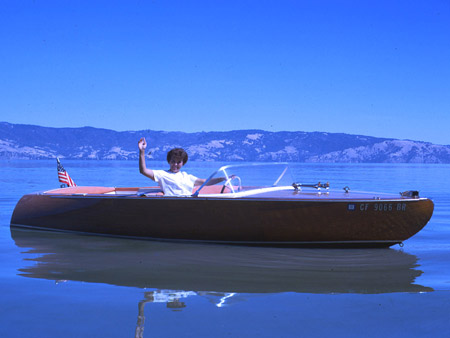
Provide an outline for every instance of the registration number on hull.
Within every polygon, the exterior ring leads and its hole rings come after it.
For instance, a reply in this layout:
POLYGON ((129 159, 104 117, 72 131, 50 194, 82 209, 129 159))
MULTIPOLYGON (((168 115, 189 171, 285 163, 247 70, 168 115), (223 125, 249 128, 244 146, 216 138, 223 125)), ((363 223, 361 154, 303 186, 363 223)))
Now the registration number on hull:
POLYGON ((406 203, 361 203, 357 204, 351 203, 346 207, 350 211, 360 210, 358 211, 384 211, 388 212, 393 211, 406 211, 406 203))

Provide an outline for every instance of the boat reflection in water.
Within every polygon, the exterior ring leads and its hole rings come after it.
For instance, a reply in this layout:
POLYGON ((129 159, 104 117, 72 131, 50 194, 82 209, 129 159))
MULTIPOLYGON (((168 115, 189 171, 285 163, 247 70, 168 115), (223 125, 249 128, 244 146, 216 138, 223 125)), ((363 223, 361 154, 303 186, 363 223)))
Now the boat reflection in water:
POLYGON ((417 257, 394 249, 323 249, 269 248, 197 244, 187 244, 121 239, 56 233, 41 231, 11 229, 12 237, 18 247, 31 249, 23 253, 25 266, 19 269, 21 276, 54 280, 67 280, 145 288, 193 291, 209 291, 231 293, 271 293, 288 292, 311 293, 360 293, 375 294, 380 293, 433 291, 430 288, 414 284, 415 279, 423 273, 417 269, 417 257), (39 255, 32 260, 32 266, 26 254, 39 255))
POLYGON ((209 299, 219 307, 233 300, 245 299, 240 294, 252 294, 289 292, 322 294, 345 293, 372 294, 402 292, 430 292, 432 288, 415 284, 415 279, 423 273, 417 269, 417 257, 394 249, 323 249, 250 247, 206 244, 186 244, 110 238, 18 229, 11 228, 11 235, 17 246, 28 250, 23 252, 23 266, 18 269, 21 276, 59 281, 79 281, 150 289, 139 304, 138 331, 143 329, 144 305, 153 302, 165 302, 170 309, 182 309, 188 297, 201 296, 209 299))

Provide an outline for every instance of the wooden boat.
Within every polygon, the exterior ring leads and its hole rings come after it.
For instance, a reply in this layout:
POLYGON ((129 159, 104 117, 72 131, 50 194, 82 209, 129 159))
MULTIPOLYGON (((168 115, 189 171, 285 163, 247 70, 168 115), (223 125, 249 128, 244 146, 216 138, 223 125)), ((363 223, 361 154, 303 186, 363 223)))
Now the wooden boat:
POLYGON ((179 241, 192 241, 252 245, 291 246, 310 246, 385 247, 401 243, 415 234, 425 226, 432 216, 434 205, 430 199, 419 197, 418 191, 409 191, 399 194, 393 194, 350 191, 348 187, 341 190, 330 189, 328 184, 292 184, 287 164, 269 164, 248 166, 238 165, 224 166, 211 175, 206 182, 189 196, 164 196, 158 187, 137 188, 93 187, 80 186, 44 191, 23 196, 17 204, 11 219, 11 226, 48 230, 134 238, 179 241), (223 185, 209 186, 207 182, 218 176, 226 179, 223 185), (263 176, 269 183, 255 179, 255 172, 262 172, 263 176))

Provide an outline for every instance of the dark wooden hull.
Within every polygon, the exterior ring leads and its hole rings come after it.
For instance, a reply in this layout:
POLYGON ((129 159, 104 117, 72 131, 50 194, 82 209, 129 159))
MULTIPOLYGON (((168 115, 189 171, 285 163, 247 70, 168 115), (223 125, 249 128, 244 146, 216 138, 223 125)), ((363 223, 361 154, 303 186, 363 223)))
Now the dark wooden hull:
POLYGON ((150 239, 264 245, 301 246, 389 246, 406 240, 422 229, 432 216, 434 206, 431 200, 423 198, 403 198, 380 200, 357 198, 347 198, 339 199, 332 196, 317 198, 246 198, 232 199, 208 197, 155 197, 88 195, 65 195, 36 193, 23 196, 17 205, 12 216, 11 225, 37 229, 150 239))

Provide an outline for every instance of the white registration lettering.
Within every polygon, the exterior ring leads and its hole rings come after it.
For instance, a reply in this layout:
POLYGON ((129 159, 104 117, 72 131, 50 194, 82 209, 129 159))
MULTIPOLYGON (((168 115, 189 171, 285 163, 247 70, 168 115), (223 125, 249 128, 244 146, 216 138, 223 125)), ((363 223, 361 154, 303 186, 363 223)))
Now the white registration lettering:
MULTIPOLYGON (((375 203, 374 206, 374 211, 392 211, 393 209, 393 205, 389 203, 375 203)), ((397 204, 397 211, 399 207, 397 204)))
POLYGON ((406 203, 397 203, 397 206, 396 207, 397 211, 405 211, 406 209, 406 203))

